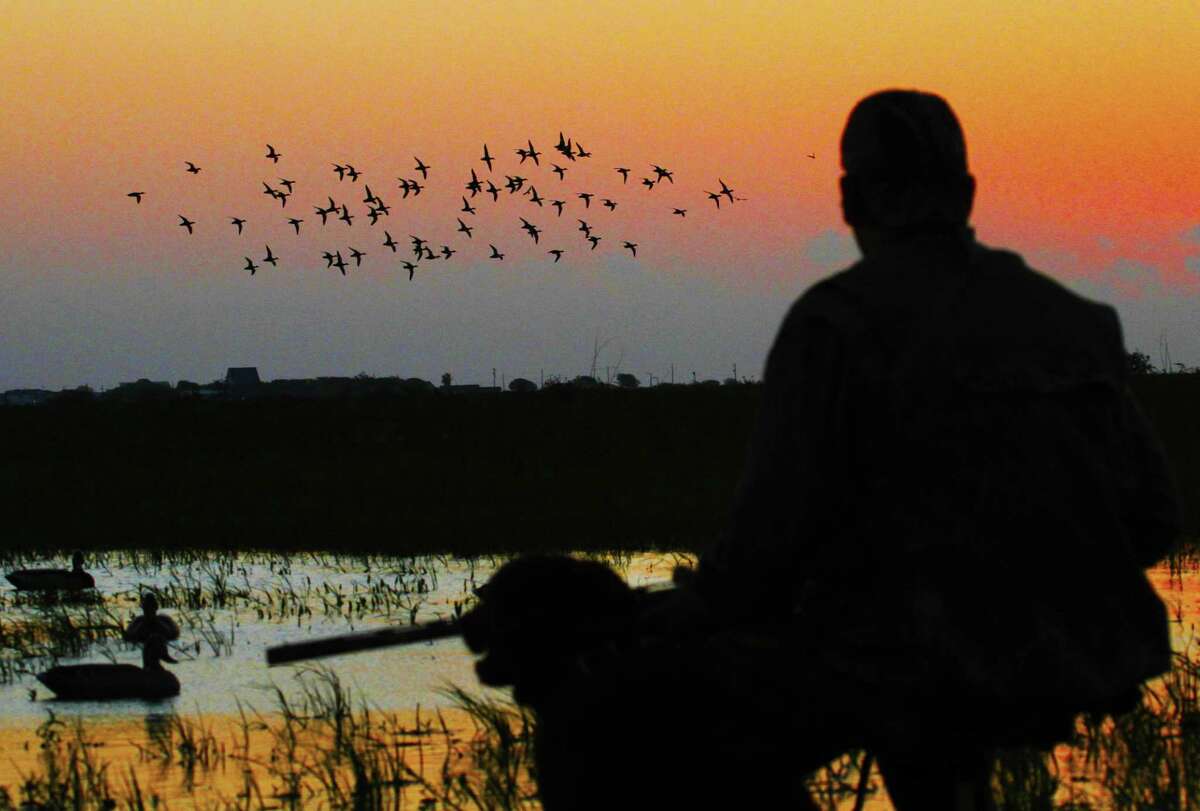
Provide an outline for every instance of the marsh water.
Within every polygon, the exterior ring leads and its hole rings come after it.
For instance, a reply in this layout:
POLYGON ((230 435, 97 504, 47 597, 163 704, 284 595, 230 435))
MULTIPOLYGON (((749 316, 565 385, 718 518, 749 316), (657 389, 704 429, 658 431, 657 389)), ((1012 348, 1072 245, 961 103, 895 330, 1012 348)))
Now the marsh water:
MULTIPOLYGON (((348 699, 373 713, 376 734, 413 768, 439 769, 453 743, 471 735, 471 723, 449 690, 455 685, 487 697, 474 680, 471 655, 457 638, 328 658, 321 664, 267 668, 264 653, 269 646, 360 630, 450 617, 469 606, 474 586, 484 583, 503 559, 348 557, 314 554, 196 554, 166 557, 132 552, 114 552, 90 558, 86 566, 96 578, 95 595, 78 601, 48 601, 6 589, 0 595, 0 780, 16 799, 20 783, 40 766, 47 734, 85 736, 94 758, 107 764, 109 778, 174 807, 277 806, 288 787, 280 785, 282 740, 287 758, 300 759, 292 731, 279 728, 281 715, 314 716, 312 704, 348 699), (67 702, 55 700, 34 675, 57 663, 140 662, 140 649, 119 640, 120 628, 138 613, 139 596, 151 589, 182 630, 170 651, 179 664, 167 665, 181 680, 180 696, 166 701, 67 702), (252 765, 261 785, 249 786, 252 765)), ((1194 567, 1172 573, 1165 565, 1151 572, 1155 586, 1170 606, 1175 643, 1180 650, 1189 645, 1200 609, 1200 577, 1194 567)), ((671 568, 687 559, 678 555, 642 554, 605 557, 634 585, 669 579, 671 568)), ((9 560, 14 566, 70 566, 67 560, 9 560)), ((429 798, 415 790, 408 796, 413 808, 429 798)), ((333 734, 319 726, 305 727, 309 735, 333 734)))

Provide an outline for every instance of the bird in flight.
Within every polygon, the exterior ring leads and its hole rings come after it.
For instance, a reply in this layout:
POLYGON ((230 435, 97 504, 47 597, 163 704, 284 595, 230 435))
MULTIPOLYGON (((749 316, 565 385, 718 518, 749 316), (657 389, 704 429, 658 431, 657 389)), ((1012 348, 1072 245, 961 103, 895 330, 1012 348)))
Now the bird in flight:
POLYGON ((473 215, 477 213, 475 208, 470 205, 466 198, 467 197, 462 197, 463 203, 463 208, 460 210, 464 213, 473 215))
POLYGON ((355 261, 355 267, 360 266, 362 257, 367 254, 353 247, 350 247, 351 255, 355 261))
POLYGON ((522 157, 520 163, 523 163, 527 158, 532 159, 535 165, 540 166, 539 158, 542 153, 537 151, 533 145, 530 138, 528 141, 528 149, 517 148, 516 152, 522 157))
POLYGON ((268 153, 264 156, 268 159, 274 160, 272 162, 278 163, 279 158, 282 157, 281 153, 278 153, 272 145, 268 143, 267 145, 268 153))
POLYGON ((673 172, 657 165, 652 165, 653 170, 656 174, 656 180, 659 181, 665 179, 673 184, 673 172))
POLYGON ((710 192, 706 190, 705 192, 708 198, 712 200, 715 204, 717 209, 721 208, 720 207, 721 193, 710 192))
POLYGON ((602 200, 602 204, 606 207, 610 209, 610 211, 615 210, 617 203, 609 199, 606 198, 602 200))
POLYGON ((627 182, 630 170, 624 167, 616 167, 615 171, 621 174, 623 178, 623 184, 627 184, 627 182))
POLYGON ((580 226, 579 230, 585 233, 585 235, 590 235, 591 231, 590 225, 583 220, 579 219, 580 226))
POLYGON ((277 266, 277 257, 273 255, 269 245, 266 246, 266 256, 261 261, 265 263, 269 263, 273 265, 273 266, 277 266))
POLYGON ((590 208, 590 201, 594 195, 593 193, 585 193, 578 193, 577 197, 584 200, 585 204, 585 208, 590 208))
POLYGON ((371 205, 380 201, 378 199, 371 190, 368 184, 364 184, 365 195, 362 201, 364 204, 371 205))
POLYGON ((724 183, 724 181, 719 178, 719 182, 721 186, 721 191, 720 193, 728 197, 731 203, 735 202, 734 201, 733 190, 724 183))
POLYGON ((809 153, 808 152, 807 157, 811 159, 816 159, 816 155, 813 153, 809 153))
POLYGON ((466 184, 465 188, 470 191, 472 197, 476 196, 481 190, 481 183, 473 167, 471 170, 471 180, 466 184))
POLYGON ((564 253, 563 249, 552 249, 547 252, 555 257, 554 262, 558 263, 564 253))
POLYGON ((591 242, 591 250, 595 250, 601 237, 593 235, 587 235, 587 240, 591 242))
POLYGON ((426 242, 426 241, 419 237, 413 235, 409 235, 413 245, 414 255, 418 260, 422 258, 426 242))
POLYGON ((642 185, 646 186, 648 190, 652 190, 656 183, 655 179, 644 177, 641 181, 642 185))
POLYGON ((322 226, 326 225, 327 221, 327 217, 330 211, 315 205, 314 209, 315 213, 321 216, 322 226))
POLYGON ((136 191, 126 194, 130 197, 135 199, 136 203, 140 205, 141 199, 145 192, 140 191, 136 191))
POLYGON ((343 276, 347 275, 345 270, 347 265, 342 256, 339 249, 336 253, 336 259, 331 266, 338 269, 343 276))
POLYGON ((686 209, 673 208, 672 213, 675 215, 682 217, 686 217, 686 209))
POLYGON ((447 245, 442 245, 440 252, 443 258, 448 260, 456 251, 452 249, 447 245))
POLYGON ((565 201, 559 200, 555 200, 551 202, 551 205, 557 209, 557 216, 561 217, 563 209, 565 205, 565 201))
POLYGON ((434 254, 431 248, 426 245, 423 249, 423 258, 429 260, 433 260, 437 259, 437 255, 434 254))
POLYGON ((249 271, 250 275, 253 276, 258 268, 252 261, 249 257, 244 257, 246 261, 246 265, 244 269, 245 270, 249 271))
POLYGON ((295 230, 296 235, 299 235, 300 231, 300 224, 305 220, 297 218, 288 218, 288 222, 295 230))
POLYGON ((406 260, 402 262, 402 267, 408 271, 408 275, 410 282, 414 277, 414 273, 417 267, 417 265, 410 261, 406 260))
POLYGON ((575 161, 576 157, 572 150, 571 139, 565 139, 563 134, 560 130, 559 140, 555 147, 557 151, 571 161, 575 161))
POLYGON ((338 219, 346 222, 348 226, 352 226, 352 221, 355 217, 349 213, 347 204, 343 204, 341 208, 342 212, 338 219))
POLYGON ((361 173, 355 169, 351 164, 347 164, 345 168, 346 176, 350 177, 352 183, 356 182, 361 173))
POLYGON ((241 235, 243 231, 243 227, 246 221, 244 219, 236 217, 231 217, 231 222, 237 229, 238 234, 241 235))
POLYGON ((179 226, 186 228, 189 234, 193 234, 193 226, 196 222, 188 220, 185 216, 179 214, 180 221, 179 226))
POLYGON ((498 201, 499 188, 497 187, 489 180, 488 183, 487 193, 493 195, 493 201, 496 202, 498 201))
POLYGON ((556 164, 552 164, 552 171, 560 177, 560 181, 565 181, 565 176, 566 168, 560 166, 556 164))
POLYGON ((368 216, 370 220, 370 224, 375 225, 379 217, 383 213, 381 209, 374 207, 369 207, 368 212, 368 216))
POLYGON ((184 161, 187 167, 186 171, 193 174, 197 174, 202 170, 190 161, 184 161))
POLYGON ((264 181, 261 183, 264 187, 263 194, 268 196, 275 197, 279 192, 264 181))
POLYGON ((473 228, 465 224, 461 218, 458 218, 459 227, 457 230, 466 234, 468 238, 472 238, 472 234, 473 228))
POLYGON ((539 237, 541 230, 521 216, 522 227, 532 238, 536 245, 539 241, 539 237))
POLYGON ((333 170, 338 174, 339 181, 344 180, 345 173, 346 171, 346 167, 336 163, 332 164, 333 170))
POLYGON ((279 178, 280 183, 287 189, 288 194, 292 194, 293 190, 294 181, 289 179, 283 178, 279 178))
POLYGON ((627 241, 623 241, 623 247, 630 250, 634 258, 636 258, 637 252, 637 244, 627 241))
POLYGON ((415 170, 420 172, 424 180, 428 178, 427 172, 430 167, 422 162, 421 159, 414 156, 414 159, 416 162, 415 170))
POLYGON ((577 151, 576 154, 578 158, 590 158, 593 154, 584 150, 580 144, 576 141, 575 147, 577 151))
POLYGON ((386 229, 385 234, 386 239, 383 245, 391 249, 394 254, 397 250, 397 243, 393 239, 390 234, 386 229))
POLYGON ((499 251, 493 244, 489 244, 490 250, 491 248, 491 253, 489 258, 499 260, 504 260, 504 254, 499 251))
POLYGON ((489 172, 492 171, 492 163, 494 159, 489 153, 486 143, 483 146, 483 154, 480 160, 487 165, 489 172))
POLYGON ((544 198, 540 197, 537 192, 536 187, 531 186, 529 191, 525 193, 531 196, 530 202, 542 207, 543 205, 544 198))
POLYGON ((326 268, 332 268, 334 259, 334 254, 327 251, 322 252, 322 256, 327 262, 326 268))

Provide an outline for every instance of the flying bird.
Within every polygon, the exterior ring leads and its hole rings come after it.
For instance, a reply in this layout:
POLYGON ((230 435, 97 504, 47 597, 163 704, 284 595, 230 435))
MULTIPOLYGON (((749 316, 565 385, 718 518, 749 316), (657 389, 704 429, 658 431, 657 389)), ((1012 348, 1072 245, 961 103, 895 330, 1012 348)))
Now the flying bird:
POLYGON ((202 170, 190 161, 184 161, 187 167, 186 171, 193 174, 197 174, 202 170))
POLYGON ((350 177, 352 183, 356 182, 361 173, 356 170, 351 164, 347 164, 345 168, 346 176, 350 177))
POLYGON ((681 217, 686 217, 686 209, 673 208, 672 213, 681 217))
POLYGON ((461 218, 458 218, 457 220, 459 224, 458 231, 466 234, 468 238, 472 238, 472 234, 473 228, 465 224, 461 218))
POLYGON ((665 179, 673 184, 673 172, 657 165, 652 165, 653 170, 656 174, 656 180, 660 181, 665 179))
POLYGON ((266 245, 266 251, 267 255, 261 261, 265 263, 269 263, 273 266, 277 266, 277 257, 273 255, 269 245, 266 245))
POLYGON ((561 181, 565 180, 565 176, 566 168, 560 166, 556 164, 552 164, 552 171, 559 176, 560 180, 561 181))
POLYGON ((599 242, 602 238, 598 236, 592 235, 588 235, 587 240, 591 242, 591 250, 595 250, 599 242))
POLYGON ((537 192, 536 187, 531 186, 529 191, 525 193, 531 196, 530 202, 542 207, 543 207, 544 198, 540 197, 537 192))
POLYGON ((272 187, 264 181, 261 183, 264 187, 263 194, 269 196, 274 197, 279 193, 276 189, 272 187))
POLYGON ((415 256, 418 259, 422 258, 426 241, 419 237, 410 234, 410 238, 412 242, 415 256))
POLYGON ((630 170, 624 167, 616 167, 615 170, 622 175, 623 179, 623 184, 626 184, 627 182, 630 170))
POLYGON ((385 234, 386 239, 383 245, 391 249, 394 254, 397 250, 397 243, 393 239, 390 234, 386 229, 385 234))
POLYGON ((182 215, 178 215, 180 219, 180 223, 178 225, 186 228, 189 234, 193 234, 193 226, 195 222, 189 220, 182 215))
POLYGON ((617 203, 609 199, 606 198, 602 200, 602 204, 606 207, 610 209, 610 211, 615 210, 617 203))
POLYGON ((721 193, 712 192, 705 190, 707 197, 712 200, 715 204, 717 209, 721 208, 720 207, 721 193))
POLYGON ((254 264, 249 257, 244 257, 246 261, 246 265, 243 269, 249 271, 251 276, 255 275, 255 273, 259 266, 254 264))
POLYGON ((555 257, 554 262, 558 263, 562 256, 564 252, 562 249, 552 249, 547 252, 555 257))
POLYGON ((349 213, 347 204, 342 204, 342 212, 338 219, 339 219, 347 223, 348 226, 352 226, 352 221, 355 217, 349 213))
POLYGON ((272 145, 268 143, 267 145, 268 153, 264 156, 268 159, 274 160, 272 162, 278 163, 279 158, 282 157, 281 153, 278 153, 272 145))
POLYGON ((491 254, 489 258, 499 260, 504 260, 504 254, 499 251, 493 244, 488 244, 491 250, 491 254))
POLYGON ((321 216, 321 220, 323 227, 327 222, 327 216, 331 212, 327 210, 316 205, 314 208, 315 213, 321 216))
POLYGON ((322 252, 322 257, 327 261, 326 269, 333 267, 334 254, 327 251, 324 252, 322 252))
POLYGON ((576 154, 578 158, 590 158, 593 154, 584 150, 580 144, 577 141, 575 145, 577 151, 576 154))
POLYGON ((590 235, 591 230, 590 225, 583 220, 579 219, 580 226, 579 230, 583 232, 587 235, 590 235))
POLYGON ((406 260, 402 262, 402 267, 408 271, 408 276, 410 281, 413 280, 414 275, 417 265, 409 261, 406 260))
POLYGON ((427 170, 432 167, 425 164, 418 158, 414 156, 414 159, 416 162, 415 170, 421 172, 423 179, 428 179, 427 170))
POLYGON ((587 192, 577 194, 577 197, 584 200, 585 204, 585 208, 590 208, 590 201, 594 195, 593 193, 585 193, 587 192))
POLYGON ((719 178, 719 182, 721 186, 721 191, 720 193, 728 197, 731 203, 734 203, 733 189, 727 186, 724 181, 719 178))
POLYGON ((346 167, 336 163, 332 164, 333 170, 338 174, 339 181, 344 180, 345 173, 346 171, 346 167))
POLYGON ((630 250, 634 258, 636 258, 637 252, 637 244, 627 241, 623 241, 623 247, 630 250))
POLYGON ((483 154, 480 160, 487 165, 489 172, 492 171, 492 167, 493 157, 489 153, 486 143, 483 146, 483 154))
POLYGON ((646 186, 648 190, 652 190, 656 183, 655 179, 644 177, 641 181, 642 185, 646 186))
POLYGON ((300 224, 305 220, 297 218, 289 218, 288 222, 295 230, 296 235, 299 235, 300 231, 300 224))
POLYGON ((231 217, 230 219, 232 224, 237 228, 237 232, 240 236, 243 231, 243 227, 246 221, 244 219, 236 217, 231 217))
POLYGON ((373 207, 369 207, 368 212, 368 216, 370 220, 370 224, 373 226, 377 221, 379 217, 383 213, 380 209, 373 207))
POLYGON ((442 245, 440 252, 443 258, 448 260, 456 251, 452 249, 447 245, 442 245))
POLYGON ((565 139, 563 134, 560 130, 559 140, 555 147, 555 149, 571 161, 575 161, 575 155, 573 151, 570 139, 565 139))
POLYGON ((136 203, 140 205, 141 199, 145 192, 139 191, 127 193, 127 196, 135 199, 136 203))
POLYGON ((362 201, 365 204, 370 205, 376 203, 378 199, 371 190, 368 184, 364 184, 365 195, 362 201))
POLYGON ((336 261, 332 262, 332 267, 337 268, 343 276, 347 275, 345 270, 347 265, 342 256, 339 249, 336 253, 336 261))
POLYGON ((294 181, 289 179, 283 178, 279 178, 280 183, 287 189, 288 194, 291 194, 293 191, 294 181))
POLYGON ((473 215, 477 213, 475 208, 470 205, 466 198, 467 197, 462 197, 463 205, 462 212, 473 215))
POLYGON ((809 153, 808 152, 807 157, 811 159, 816 159, 816 155, 813 153, 809 153))
POLYGON ((493 195, 493 201, 496 202, 498 201, 499 189, 489 179, 488 184, 487 193, 493 195))
POLYGON ((361 259, 367 254, 353 247, 350 247, 351 256, 352 256, 355 262, 356 267, 361 265, 361 259))
POLYGON ((466 184, 465 188, 470 191, 472 197, 476 196, 481 190, 481 183, 473 167, 471 170, 471 180, 466 184))
POLYGON ((559 200, 555 200, 550 203, 557 209, 557 216, 561 217, 563 209, 565 205, 565 201, 559 200))

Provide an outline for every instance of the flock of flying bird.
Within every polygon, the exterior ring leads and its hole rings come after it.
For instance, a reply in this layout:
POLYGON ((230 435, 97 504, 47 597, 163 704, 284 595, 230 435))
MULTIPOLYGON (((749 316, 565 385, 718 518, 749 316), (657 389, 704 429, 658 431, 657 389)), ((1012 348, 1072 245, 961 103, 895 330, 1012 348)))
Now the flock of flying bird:
MULTIPOLYGON (((541 194, 531 178, 505 173, 505 182, 498 187, 492 177, 496 160, 485 142, 479 161, 487 167, 484 178, 472 167, 462 195, 456 231, 471 240, 477 227, 463 220, 478 215, 474 199, 480 196, 498 204, 503 191, 509 196, 521 195, 529 205, 544 209, 548 205, 555 210, 555 219, 561 219, 568 204, 578 208, 578 203, 541 194)), ((391 215, 391 207, 363 180, 365 215, 352 214, 349 203, 335 201, 333 195, 326 195, 327 205, 315 204, 312 209, 324 228, 332 218, 351 227, 358 216, 366 216, 372 226, 391 215)), ((412 281, 421 261, 448 260, 459 251, 443 243, 436 249, 424 238, 410 234, 413 258, 400 263, 412 281)), ((419 197, 426 188, 432 168, 414 155, 415 164, 410 177, 396 177, 403 200, 419 197)), ((321 252, 327 269, 335 269, 345 276, 348 267, 359 267, 368 253, 348 245, 346 257, 339 248, 321 252)), ((560 132, 554 150, 566 164, 592 158, 592 153, 560 132)), ((297 186, 295 180, 279 177, 275 186, 263 180, 261 193, 279 202, 284 211, 297 186)), ((652 163, 650 173, 639 181, 649 192, 665 183, 675 186, 674 171, 652 163)), ((526 146, 514 149, 521 166, 543 170, 542 156, 529 138, 526 146)), ((704 192, 719 211, 724 198, 728 204, 743 200, 722 179, 718 179, 719 190, 704 192)), ((349 163, 335 163, 331 165, 338 181, 356 184, 365 173, 349 163)), ((584 217, 577 217, 578 229, 590 251, 595 251, 603 238, 584 217)), ((545 230, 524 216, 518 216, 520 230, 539 247, 545 230)), ((548 161, 550 171, 557 179, 555 188, 564 181, 571 167, 548 161)), ((572 193, 585 212, 591 210, 595 192, 581 191, 572 193)), ((279 259, 268 244, 259 262, 277 267, 279 259)), ((597 208, 614 212, 619 205, 615 199, 599 196, 597 208)), ((385 228, 382 246, 397 254, 399 244, 385 228)), ((230 215, 229 223, 241 237, 248 219, 230 215)), ((192 235, 197 222, 180 213, 178 225, 192 235)), ((305 219, 291 215, 285 219, 298 237, 305 219)), ((631 168, 620 166, 614 168, 624 187, 629 185, 631 168)), ((277 165, 283 155, 268 143, 265 158, 277 165)), ((554 246, 545 252, 557 264, 568 249, 554 246)), ((504 261, 506 254, 489 242, 490 260, 504 261)), ((638 243, 623 239, 621 248, 637 258, 638 243)), ((247 255, 243 269, 253 275, 261 266, 247 255)), ((202 169, 191 161, 184 161, 186 173, 197 176, 202 169)), ((670 206, 673 217, 686 218, 688 209, 670 206)), ((133 191, 126 194, 140 204, 145 191, 133 191)))

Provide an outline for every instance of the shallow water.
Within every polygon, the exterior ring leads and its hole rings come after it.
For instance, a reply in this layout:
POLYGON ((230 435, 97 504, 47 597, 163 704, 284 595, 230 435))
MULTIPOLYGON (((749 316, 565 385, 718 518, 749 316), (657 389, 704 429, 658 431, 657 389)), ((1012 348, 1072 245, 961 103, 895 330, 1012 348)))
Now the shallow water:
MULTIPOLYGON (((382 626, 449 617, 469 603, 472 587, 486 581, 502 560, 348 558, 314 555, 202 555, 170 563, 116 552, 88 564, 98 583, 96 603, 52 605, 31 601, 8 590, 1 592, 5 648, 0 653, 15 670, 0 690, 0 786, 14 786, 37 765, 40 741, 34 732, 52 713, 68 722, 82 718, 94 745, 90 750, 110 764, 112 783, 120 787, 131 766, 142 788, 178 806, 210 807, 244 802, 251 771, 267 796, 285 790, 271 783, 268 759, 280 743, 267 728, 278 716, 279 696, 301 695, 306 665, 267 668, 263 654, 267 646, 382 626), (115 638, 117 628, 136 615, 139 591, 150 588, 162 595, 163 611, 177 619, 183 632, 171 651, 180 663, 167 666, 181 679, 181 696, 164 702, 65 702, 53 700, 33 674, 54 662, 50 655, 31 659, 23 654, 46 652, 50 646, 43 638, 19 651, 23 630, 62 627, 63 621, 94 629, 79 656, 58 657, 57 662, 140 662, 140 650, 115 638), (188 775, 162 753, 163 727, 181 717, 213 745, 210 764, 188 775), (246 717, 266 723, 246 725, 246 717)), ((457 638, 322 659, 357 702, 378 712, 392 726, 378 730, 380 739, 432 769, 446 756, 448 736, 470 736, 470 724, 445 691, 453 684, 480 693, 472 671, 472 657, 457 638), (407 735, 419 726, 418 707, 428 722, 439 709, 448 725, 443 735, 407 735)), ((1150 577, 1171 610, 1173 640, 1180 651, 1190 642, 1200 610, 1200 572, 1171 573, 1161 566, 1150 577)), ((645 554, 608 559, 635 585, 668 579, 678 556, 645 554)), ((413 788, 406 800, 416 807, 423 795, 413 788)), ((870 807, 888 808, 880 793, 870 807)), ((68 565, 62 560, 35 565, 68 565)))

